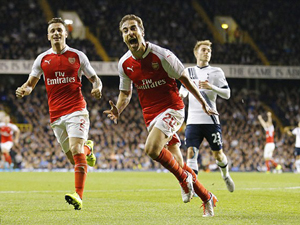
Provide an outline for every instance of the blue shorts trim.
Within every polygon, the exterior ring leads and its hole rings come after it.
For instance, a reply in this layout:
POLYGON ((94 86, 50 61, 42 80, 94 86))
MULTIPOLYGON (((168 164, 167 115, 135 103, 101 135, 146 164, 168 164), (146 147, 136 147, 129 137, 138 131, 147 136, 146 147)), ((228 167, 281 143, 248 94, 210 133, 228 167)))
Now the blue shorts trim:
POLYGON ((222 136, 221 125, 219 124, 188 124, 185 131, 186 141, 186 146, 189 147, 194 147, 199 148, 204 138, 207 140, 211 148, 211 150, 215 151, 219 151, 222 147, 222 136))

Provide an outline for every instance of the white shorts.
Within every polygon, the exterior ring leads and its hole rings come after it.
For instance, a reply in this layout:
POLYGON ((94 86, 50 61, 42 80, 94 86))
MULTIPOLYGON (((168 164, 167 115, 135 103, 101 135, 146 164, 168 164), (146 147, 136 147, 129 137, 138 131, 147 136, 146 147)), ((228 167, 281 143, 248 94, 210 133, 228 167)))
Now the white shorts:
POLYGON ((170 137, 175 136, 168 141, 170 143, 173 138, 177 139, 178 140, 174 142, 181 143, 178 139, 178 135, 176 133, 181 127, 184 121, 184 109, 178 110, 171 109, 167 109, 167 110, 163 112, 154 118, 151 122, 147 128, 149 133, 154 127, 155 127, 161 130, 166 136, 170 138, 170 137))
POLYGON ((264 158, 267 159, 271 159, 273 154, 273 152, 275 148, 275 143, 266 143, 265 147, 264 148, 264 158))
POLYGON ((9 141, 6 142, 2 143, 1 144, 1 152, 4 153, 9 153, 11 149, 13 146, 13 142, 9 141))
POLYGON ((57 139, 61 146, 64 152, 66 153, 70 150, 69 147, 69 138, 72 137, 81 138, 85 140, 87 140, 88 136, 89 126, 90 126, 89 115, 88 111, 85 109, 83 110, 74 112, 70 114, 61 117, 52 123, 51 122, 51 126, 57 139))

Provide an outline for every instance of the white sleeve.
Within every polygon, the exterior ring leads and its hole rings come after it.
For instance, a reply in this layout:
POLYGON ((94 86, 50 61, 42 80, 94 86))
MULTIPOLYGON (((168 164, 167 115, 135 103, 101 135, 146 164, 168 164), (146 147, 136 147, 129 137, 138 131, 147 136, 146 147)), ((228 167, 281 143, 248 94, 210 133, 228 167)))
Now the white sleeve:
POLYGON ((186 98, 188 96, 189 92, 182 84, 179 90, 179 95, 183 97, 184 98, 186 98))
POLYGON ((36 77, 40 79, 40 78, 43 73, 43 71, 41 67, 41 62, 44 55, 45 54, 40 54, 35 60, 33 64, 32 69, 29 75, 32 76, 36 77))
POLYGON ((120 79, 119 90, 129 91, 132 90, 132 82, 131 80, 125 73, 122 66, 123 62, 123 60, 121 59, 118 64, 118 71, 120 79))
POLYGON ((229 99, 230 97, 230 89, 227 85, 227 87, 220 88, 214 85, 212 85, 212 90, 215 92, 221 97, 225 99, 229 99))
MULTIPOLYGON (((183 97, 184 98, 186 98, 188 96, 189 92, 185 87, 186 86, 182 85, 181 86, 179 90, 179 95, 183 97)), ((189 73, 187 68, 186 67, 185 71, 188 76, 189 76, 189 73)))
POLYGON ((215 72, 210 75, 214 75, 215 77, 214 83, 212 85, 212 90, 215 92, 221 97, 225 99, 229 99, 230 97, 230 92, 231 92, 229 87, 228 84, 227 79, 226 81, 225 75, 222 69, 220 68, 218 68, 215 72))
POLYGON ((292 133, 293 135, 297 135, 297 128, 293 129, 292 133))
POLYGON ((163 55, 161 59, 162 65, 165 71, 168 73, 169 77, 173 78, 178 79, 180 78, 184 69, 184 67, 180 60, 170 51, 169 50, 165 50, 163 55))
POLYGON ((11 129, 15 132, 19 131, 19 128, 14 124, 9 124, 11 129))
POLYGON ((87 78, 91 78, 92 76, 96 75, 96 73, 92 66, 91 66, 90 62, 88 58, 83 52, 79 51, 79 52, 78 56, 79 54, 81 68, 84 73, 84 74, 87 78))

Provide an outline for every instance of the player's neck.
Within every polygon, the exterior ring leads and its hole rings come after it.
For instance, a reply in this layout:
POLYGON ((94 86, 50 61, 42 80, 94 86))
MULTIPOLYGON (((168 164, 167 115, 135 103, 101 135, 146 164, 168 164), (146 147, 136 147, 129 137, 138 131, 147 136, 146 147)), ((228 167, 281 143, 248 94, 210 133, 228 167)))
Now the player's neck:
POLYGON ((141 47, 141 48, 138 49, 138 51, 131 51, 131 52, 135 59, 142 59, 142 58, 146 51, 148 46, 148 44, 144 43, 143 43, 141 47))
POLYGON ((56 45, 52 45, 52 47, 53 51, 57 53, 57 54, 61 54, 64 49, 65 49, 66 45, 67 44, 58 44, 56 45))
POLYGON ((206 61, 197 61, 197 66, 201 67, 199 68, 207 66, 210 64, 206 61))

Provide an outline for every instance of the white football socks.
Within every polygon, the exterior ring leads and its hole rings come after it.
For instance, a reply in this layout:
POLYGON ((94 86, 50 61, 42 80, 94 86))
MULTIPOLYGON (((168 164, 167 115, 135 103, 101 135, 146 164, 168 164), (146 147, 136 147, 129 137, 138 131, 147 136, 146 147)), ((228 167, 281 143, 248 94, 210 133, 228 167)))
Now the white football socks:
POLYGON ((223 160, 221 161, 217 161, 216 159, 216 162, 219 167, 221 171, 222 177, 225 178, 228 176, 229 176, 228 161, 226 156, 223 152, 222 154, 223 156, 223 160))
POLYGON ((296 171, 298 173, 300 173, 300 159, 299 159, 295 161, 296 171))
POLYGON ((197 158, 198 160, 199 149, 198 149, 195 147, 193 147, 193 150, 194 154, 193 158, 189 159, 187 159, 187 166, 191 168, 193 170, 198 172, 198 162, 197 158))

